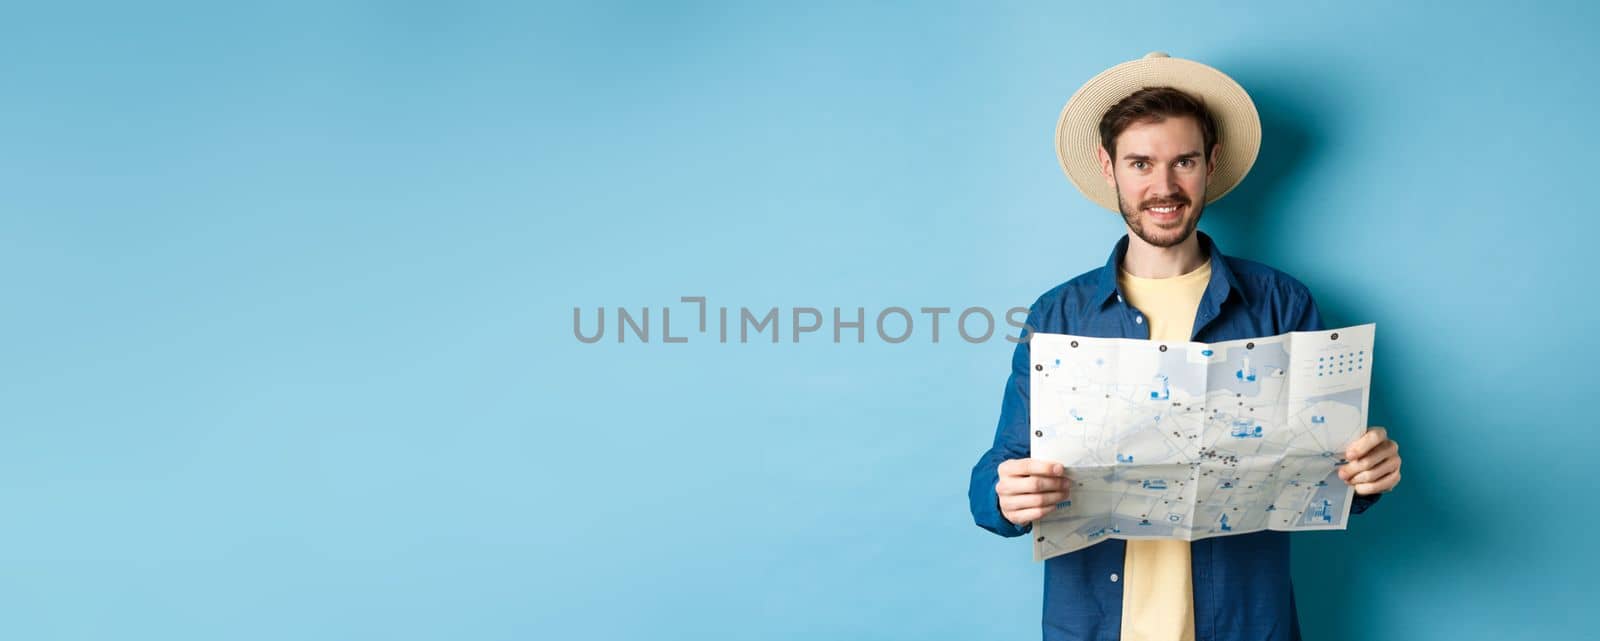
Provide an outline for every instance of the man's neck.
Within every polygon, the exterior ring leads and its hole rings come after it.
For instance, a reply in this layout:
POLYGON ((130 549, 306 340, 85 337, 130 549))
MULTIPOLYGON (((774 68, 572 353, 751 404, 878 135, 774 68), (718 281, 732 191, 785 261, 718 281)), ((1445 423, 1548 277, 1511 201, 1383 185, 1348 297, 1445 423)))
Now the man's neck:
POLYGON ((1208 259, 1201 250, 1198 238, 1198 231, 1191 233, 1187 239, 1178 245, 1164 248, 1151 245, 1130 231, 1128 248, 1124 257, 1121 268, 1134 276, 1142 278, 1170 278, 1191 272, 1199 267, 1208 259))

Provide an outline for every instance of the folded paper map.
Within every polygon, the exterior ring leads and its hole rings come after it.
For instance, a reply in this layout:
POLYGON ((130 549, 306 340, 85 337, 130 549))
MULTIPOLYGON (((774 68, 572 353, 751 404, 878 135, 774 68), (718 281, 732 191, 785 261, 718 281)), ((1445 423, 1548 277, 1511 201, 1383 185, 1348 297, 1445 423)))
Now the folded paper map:
POLYGON ((1030 411, 1031 457, 1063 463, 1072 482, 1069 498, 1033 525, 1035 560, 1069 553, 1108 539, 1172 538, 1190 540, 1267 530, 1283 531, 1345 529, 1354 491, 1336 475, 1346 447, 1366 430, 1375 324, 1215 343, 1096 338, 1044 333, 1031 334, 1030 411))

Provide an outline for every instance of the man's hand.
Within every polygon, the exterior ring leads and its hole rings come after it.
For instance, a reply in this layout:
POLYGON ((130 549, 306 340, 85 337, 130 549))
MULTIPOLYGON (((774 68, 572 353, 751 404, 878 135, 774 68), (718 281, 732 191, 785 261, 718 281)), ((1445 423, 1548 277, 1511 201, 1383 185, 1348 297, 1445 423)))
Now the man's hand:
POLYGON ((1065 477, 1065 469, 1061 464, 1039 459, 1024 458, 1005 461, 998 466, 999 479, 995 487, 1003 517, 1015 525, 1020 526, 1040 518, 1054 509, 1057 503, 1067 500, 1071 481, 1065 477))
POLYGON ((1387 437, 1384 427, 1372 427, 1348 447, 1345 453, 1347 463, 1339 468, 1338 475, 1360 495, 1375 495, 1392 490, 1400 480, 1401 459, 1398 453, 1398 444, 1387 437))

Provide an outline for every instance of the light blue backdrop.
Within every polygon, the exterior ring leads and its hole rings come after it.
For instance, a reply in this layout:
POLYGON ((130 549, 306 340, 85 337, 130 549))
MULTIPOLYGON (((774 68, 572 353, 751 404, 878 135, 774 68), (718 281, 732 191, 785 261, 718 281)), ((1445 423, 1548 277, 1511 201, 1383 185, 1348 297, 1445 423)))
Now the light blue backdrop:
POLYGON ((1295 535, 1302 622, 1310 639, 1569 639, 1593 631, 1567 614, 1596 602, 1595 254, 1597 11, 1577 3, 1228 3, 1078 3, 528 4, 303 2, 245 9, 199 4, 10 4, 0 26, 0 637, 11 639, 1018 639, 1038 636, 1042 575, 1024 539, 999 539, 971 525, 965 498, 968 469, 991 439, 1012 345, 931 338, 923 326, 905 343, 831 344, 831 326, 798 342, 661 344, 657 315, 650 342, 581 344, 572 333, 572 308, 674 308, 674 335, 694 329, 684 295, 735 308, 1027 306, 1042 291, 1103 261, 1121 225, 1079 196, 1058 170, 1049 139, 1065 98, 1096 71, 1156 49, 1218 65, 1255 94, 1267 136, 1257 168, 1202 224, 1226 250, 1283 268, 1313 287, 1330 324, 1378 323, 1373 419, 1404 445, 1405 481, 1347 532, 1295 535))

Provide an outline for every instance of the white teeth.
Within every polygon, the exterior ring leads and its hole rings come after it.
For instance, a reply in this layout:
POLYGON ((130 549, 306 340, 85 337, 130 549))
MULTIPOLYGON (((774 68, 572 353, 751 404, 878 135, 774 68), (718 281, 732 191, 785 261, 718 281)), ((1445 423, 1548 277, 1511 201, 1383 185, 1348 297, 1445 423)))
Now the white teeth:
POLYGON ((1176 211, 1177 207, 1154 207, 1150 208, 1150 212, 1151 211, 1164 214, 1169 213, 1176 211))

